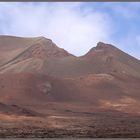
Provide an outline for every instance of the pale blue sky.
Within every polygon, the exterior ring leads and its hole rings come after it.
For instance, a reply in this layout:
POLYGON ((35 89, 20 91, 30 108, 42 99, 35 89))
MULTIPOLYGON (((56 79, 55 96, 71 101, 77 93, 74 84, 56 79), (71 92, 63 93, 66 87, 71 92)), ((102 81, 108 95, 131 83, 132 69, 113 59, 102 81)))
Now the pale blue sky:
POLYGON ((53 40, 59 47, 63 48, 72 53, 78 56, 85 54, 92 47, 96 46, 97 42, 101 41, 106 43, 110 43, 133 56, 140 59, 140 6, 140 2, 78 2, 47 2, 49 3, 41 2, 19 2, 21 3, 14 2, 10 3, 6 2, 0 2, 0 34, 9 35, 29 37, 36 36, 44 36, 53 40))

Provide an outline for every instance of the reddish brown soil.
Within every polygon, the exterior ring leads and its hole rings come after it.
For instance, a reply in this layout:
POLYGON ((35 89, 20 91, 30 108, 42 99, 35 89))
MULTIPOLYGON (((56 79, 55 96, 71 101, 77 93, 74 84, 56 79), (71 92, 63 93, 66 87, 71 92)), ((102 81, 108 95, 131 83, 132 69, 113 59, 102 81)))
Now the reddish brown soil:
POLYGON ((0 133, 0 137, 79 137, 140 137, 140 118, 139 120, 140 110, 140 61, 109 44, 105 44, 100 42, 86 54, 80 57, 77 57, 58 47, 50 40, 43 37, 31 38, 25 38, 6 36, 0 36, 0 122, 1 129, 0 133))

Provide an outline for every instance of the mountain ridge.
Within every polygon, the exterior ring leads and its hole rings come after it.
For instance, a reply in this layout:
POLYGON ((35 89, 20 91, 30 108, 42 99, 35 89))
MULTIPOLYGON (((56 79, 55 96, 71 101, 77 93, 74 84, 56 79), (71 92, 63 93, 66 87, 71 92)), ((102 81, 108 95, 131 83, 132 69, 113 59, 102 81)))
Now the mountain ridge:
POLYGON ((110 109, 117 110, 125 112, 134 112, 138 113, 140 104, 139 105, 140 94, 139 96, 140 72, 140 61, 134 58, 112 45, 101 42, 97 43, 97 46, 93 48, 87 53, 84 55, 79 57, 75 56, 60 48, 54 43, 50 40, 43 37, 29 38, 25 38, 19 37, 19 38, 8 36, 2 36, 0 39, 0 91, 1 93, 0 98, 0 102, 4 104, 12 104, 19 105, 25 108, 29 106, 29 109, 36 111, 36 106, 38 107, 37 112, 43 113, 47 113, 47 110, 44 111, 44 107, 52 111, 51 106, 46 106, 49 104, 53 104, 57 109, 58 105, 60 110, 65 107, 63 105, 68 105, 72 108, 81 108, 81 110, 85 107, 83 106, 92 107, 98 109, 104 108, 105 109, 110 109))

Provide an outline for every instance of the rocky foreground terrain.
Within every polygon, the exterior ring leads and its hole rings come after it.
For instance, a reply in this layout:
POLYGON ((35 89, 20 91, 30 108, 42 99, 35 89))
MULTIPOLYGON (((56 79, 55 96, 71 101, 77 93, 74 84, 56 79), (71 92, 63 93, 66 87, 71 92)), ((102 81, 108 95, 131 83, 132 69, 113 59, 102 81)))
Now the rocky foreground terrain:
POLYGON ((83 137, 140 137, 140 61, 120 50, 116 47, 110 44, 107 44, 100 42, 87 53, 83 56, 77 57, 60 48, 49 39, 43 37, 29 38, 25 38, 10 36, 0 36, 0 137, 52 137, 57 138, 66 137, 75 137, 73 138, 83 137))

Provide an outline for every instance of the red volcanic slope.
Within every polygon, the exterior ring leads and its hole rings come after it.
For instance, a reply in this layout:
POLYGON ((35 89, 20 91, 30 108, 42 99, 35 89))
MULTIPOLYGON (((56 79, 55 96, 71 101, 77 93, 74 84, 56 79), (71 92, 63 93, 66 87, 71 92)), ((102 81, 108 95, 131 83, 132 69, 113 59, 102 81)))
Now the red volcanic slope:
POLYGON ((63 49, 58 47, 50 40, 43 37, 30 38, 26 38, 7 36, 0 36, 0 102, 4 104, 9 105, 13 104, 23 106, 29 106, 36 111, 40 111, 41 106, 45 106, 49 103, 55 103, 57 108, 57 105, 66 104, 72 106, 76 106, 81 107, 85 106, 97 108, 101 108, 118 110, 127 112, 129 107, 129 112, 133 112, 140 113, 140 102, 139 104, 140 96, 139 92, 140 90, 140 61, 129 55, 123 52, 117 48, 111 45, 100 42, 86 54, 84 56, 78 57, 74 56, 63 49), (33 106, 38 106, 38 110, 33 106))

